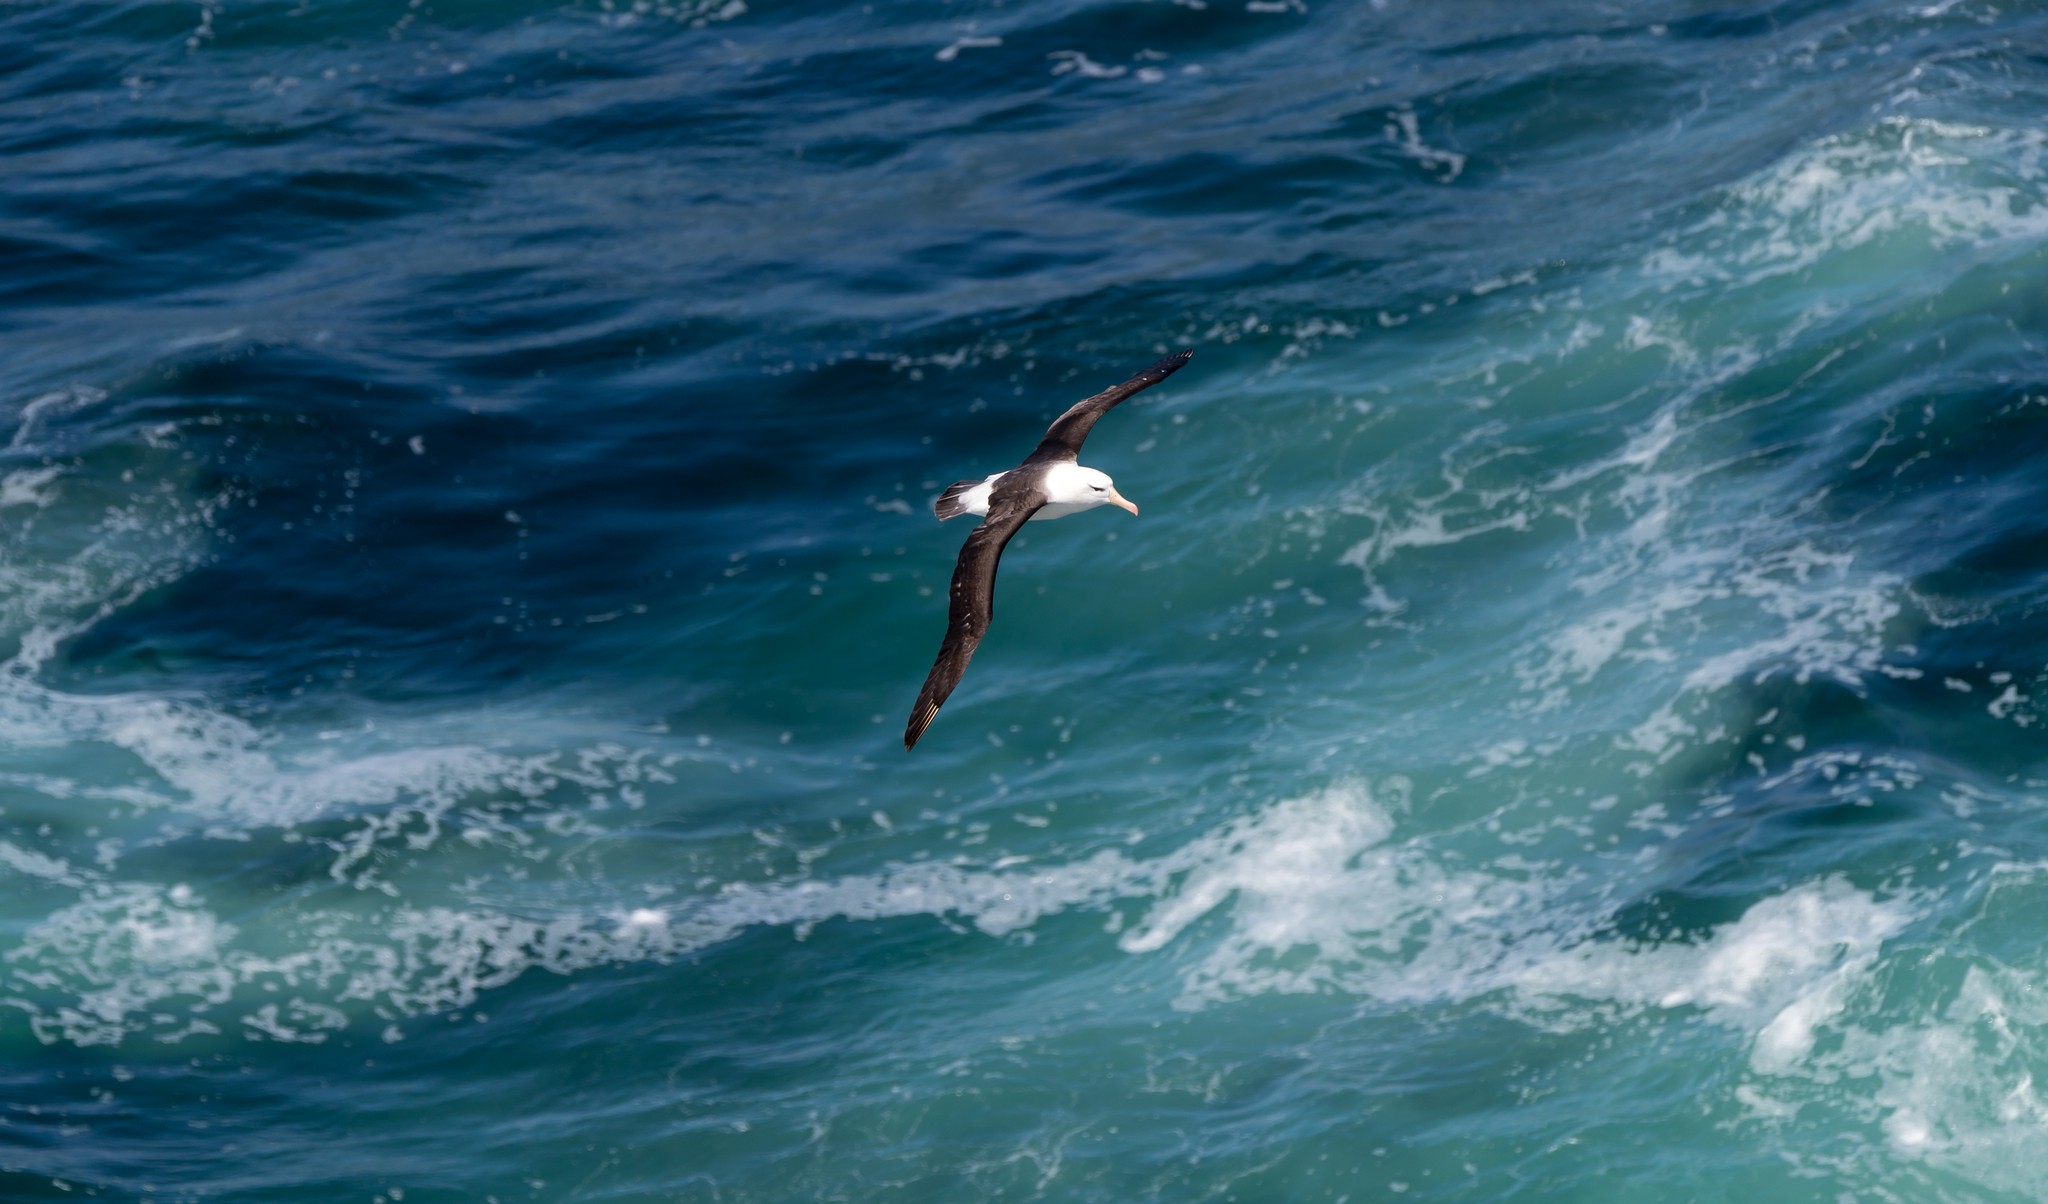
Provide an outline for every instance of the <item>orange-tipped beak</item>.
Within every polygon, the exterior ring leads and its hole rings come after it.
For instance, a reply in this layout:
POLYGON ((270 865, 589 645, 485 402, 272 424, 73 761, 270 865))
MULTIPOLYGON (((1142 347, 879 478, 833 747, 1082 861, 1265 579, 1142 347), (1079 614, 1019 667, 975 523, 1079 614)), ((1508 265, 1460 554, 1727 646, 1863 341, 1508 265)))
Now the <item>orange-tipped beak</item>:
POLYGON ((1123 496, 1112 486, 1109 491, 1109 499, 1110 503, 1126 510, 1135 516, 1139 514, 1139 507, 1128 499, 1123 496))

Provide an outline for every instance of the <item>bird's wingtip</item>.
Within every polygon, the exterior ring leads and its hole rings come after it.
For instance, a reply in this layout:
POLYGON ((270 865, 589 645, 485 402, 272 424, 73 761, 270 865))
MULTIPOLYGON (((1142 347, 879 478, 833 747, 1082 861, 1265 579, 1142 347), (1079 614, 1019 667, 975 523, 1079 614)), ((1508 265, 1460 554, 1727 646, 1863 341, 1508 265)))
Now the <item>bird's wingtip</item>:
POLYGON ((937 704, 927 704, 912 716, 904 734, 904 745, 906 752, 910 751, 928 728, 938 712, 939 708, 937 704))
POLYGON ((1195 348, 1186 348, 1166 355, 1156 362, 1149 371, 1163 376, 1172 374, 1187 364, 1195 353, 1195 348))

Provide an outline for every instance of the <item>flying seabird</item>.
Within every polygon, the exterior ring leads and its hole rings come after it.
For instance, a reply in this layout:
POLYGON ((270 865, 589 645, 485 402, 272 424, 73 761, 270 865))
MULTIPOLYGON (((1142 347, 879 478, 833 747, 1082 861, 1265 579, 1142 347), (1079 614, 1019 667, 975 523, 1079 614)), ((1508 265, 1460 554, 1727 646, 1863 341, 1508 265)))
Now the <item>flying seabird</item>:
POLYGON ((959 681, 992 619, 995 575, 1003 549, 1026 521, 1055 519, 1104 505, 1115 505, 1137 515, 1138 507, 1120 494, 1107 474, 1077 464, 1080 447, 1097 421, 1120 402, 1168 377, 1192 358, 1192 349, 1169 355, 1124 382, 1073 405, 1053 423, 1034 451, 1016 468, 981 479, 955 482, 934 502, 934 512, 941 521, 966 513, 985 516, 964 542, 951 582, 948 626, 941 648, 913 709, 903 738, 906 751, 917 743, 959 681))

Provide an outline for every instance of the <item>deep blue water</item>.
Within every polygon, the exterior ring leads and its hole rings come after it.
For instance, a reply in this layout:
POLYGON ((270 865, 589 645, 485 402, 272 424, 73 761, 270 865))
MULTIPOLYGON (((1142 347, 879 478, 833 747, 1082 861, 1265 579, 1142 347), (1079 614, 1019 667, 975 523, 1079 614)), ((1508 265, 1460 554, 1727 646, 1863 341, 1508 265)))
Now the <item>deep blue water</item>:
POLYGON ((2036 1200, 2048 1193, 2048 714, 2048 9, 2033 3, 1081 2, 48 2, 0 8, 0 1197, 235 1201, 2036 1200), (928 513, 945 483, 1014 465, 1064 406, 1185 345, 1195 361, 1104 419, 1083 457, 1143 507, 1033 525, 1008 551, 996 624, 963 685, 913 754, 899 733, 939 639, 961 524, 928 513))

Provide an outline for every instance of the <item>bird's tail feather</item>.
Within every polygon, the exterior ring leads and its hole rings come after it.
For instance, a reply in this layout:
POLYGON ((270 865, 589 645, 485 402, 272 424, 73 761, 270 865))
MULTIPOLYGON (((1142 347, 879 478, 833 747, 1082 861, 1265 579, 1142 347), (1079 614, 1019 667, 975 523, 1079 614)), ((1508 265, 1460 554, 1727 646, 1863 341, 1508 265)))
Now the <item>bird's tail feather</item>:
POLYGON ((967 507, 961 499, 962 495, 983 483, 981 479, 960 480, 948 487, 935 501, 933 505, 934 513, 939 520, 943 521, 967 512, 967 507))

